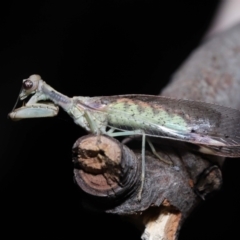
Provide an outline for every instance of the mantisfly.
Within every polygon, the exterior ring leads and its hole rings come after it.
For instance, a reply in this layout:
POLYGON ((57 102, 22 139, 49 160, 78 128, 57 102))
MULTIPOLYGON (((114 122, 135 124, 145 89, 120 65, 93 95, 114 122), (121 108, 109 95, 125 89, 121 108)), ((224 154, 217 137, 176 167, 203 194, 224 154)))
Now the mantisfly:
POLYGON ((215 155, 226 157, 240 157, 240 111, 226 107, 208 103, 188 100, 176 99, 168 98, 160 96, 142 95, 125 95, 111 96, 89 97, 76 97, 70 98, 58 92, 49 85, 38 75, 31 75, 28 79, 24 79, 19 97, 21 101, 31 95, 32 96, 29 101, 22 107, 15 109, 9 114, 10 118, 15 119, 47 117, 52 117, 57 115, 59 110, 58 106, 62 107, 73 119, 75 123, 89 132, 99 135, 104 134, 112 137, 137 135, 142 136, 142 185, 140 191, 139 198, 141 198, 141 193, 143 185, 145 168, 145 141, 148 141, 153 151, 158 156, 147 136, 163 138, 192 143, 199 146, 199 151, 206 154, 215 155), (42 101, 51 100, 51 103, 42 101))

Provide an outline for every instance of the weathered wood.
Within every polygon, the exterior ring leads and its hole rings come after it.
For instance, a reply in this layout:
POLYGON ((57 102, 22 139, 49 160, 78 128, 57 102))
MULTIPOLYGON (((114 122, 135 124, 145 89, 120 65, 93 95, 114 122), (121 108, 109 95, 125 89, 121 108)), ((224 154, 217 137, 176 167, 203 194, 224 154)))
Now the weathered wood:
MULTIPOLYGON (((119 143, 116 139, 105 136, 88 135, 78 139, 73 146, 73 159, 75 166, 74 174, 76 182, 84 192, 88 194, 88 198, 93 198, 93 202, 97 200, 93 197, 101 197, 102 201, 108 204, 118 202, 121 198, 125 198, 139 187, 136 183, 140 177, 140 163, 133 152, 125 146, 119 143)), ((98 204, 97 208, 101 208, 98 204)))
MULTIPOLYGON (((159 153, 162 158, 169 159, 173 162, 173 166, 164 163, 157 159, 149 152, 146 153, 146 174, 141 201, 138 200, 138 193, 141 180, 141 153, 135 150, 135 154, 125 146, 120 144, 116 139, 104 136, 99 137, 92 135, 88 135, 77 140, 73 147, 75 168, 74 172, 76 181, 83 191, 83 205, 91 210, 100 211, 127 216, 137 222, 143 232, 143 239, 150 239, 153 235, 159 239, 175 239, 178 232, 180 224, 189 214, 195 205, 201 201, 201 196, 207 195, 204 186, 205 179, 208 179, 207 186, 208 186, 207 193, 215 188, 217 189, 221 186, 215 184, 215 177, 209 178, 207 172, 199 183, 199 192, 197 195, 195 186, 199 181, 199 174, 208 170, 213 165, 206 159, 201 157, 201 155, 188 152, 186 146, 182 143, 175 142, 173 147, 172 141, 160 141, 159 148, 159 153)), ((221 175, 217 178, 221 183, 221 175)))

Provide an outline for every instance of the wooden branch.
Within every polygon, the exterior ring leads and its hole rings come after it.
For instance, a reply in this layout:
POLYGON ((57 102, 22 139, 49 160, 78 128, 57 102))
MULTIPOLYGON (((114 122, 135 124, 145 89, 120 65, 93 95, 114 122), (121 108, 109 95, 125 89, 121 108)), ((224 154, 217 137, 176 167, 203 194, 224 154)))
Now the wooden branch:
MULTIPOLYGON (((76 167, 74 171, 75 177, 77 183, 83 191, 83 205, 90 210, 100 211, 127 216, 135 222, 143 232, 142 239, 152 239, 153 235, 157 239, 175 239, 178 232, 180 224, 189 214, 194 206, 202 200, 200 196, 204 196, 211 190, 220 188, 221 182, 221 175, 214 174, 209 170, 198 184, 199 174, 213 168, 211 163, 207 160, 198 155, 188 152, 183 143, 175 143, 173 148, 172 141, 161 141, 159 151, 160 156, 165 159, 171 159, 173 166, 164 163, 157 159, 149 152, 146 153, 146 161, 144 186, 142 194, 141 201, 138 200, 138 193, 141 182, 141 153, 138 151, 133 152, 127 147, 121 144, 115 139, 105 136, 100 136, 88 135, 77 140, 73 147, 73 158, 76 167), (197 184, 199 185, 199 191, 196 195, 197 188, 197 184), (206 179, 208 179, 207 188, 205 186, 206 179)), ((214 169, 219 169, 216 165, 214 169)))
POLYGON ((233 108, 240 109, 240 96, 239 92, 240 86, 239 68, 240 64, 240 45, 239 41, 240 33, 240 26, 239 24, 234 27, 222 33, 206 42, 192 53, 190 56, 175 74, 169 85, 162 91, 161 95, 176 98, 182 98, 203 101, 231 107, 233 108))
POLYGON ((97 136, 92 134, 80 138, 76 141, 73 147, 73 161, 75 165, 75 179, 80 188, 87 194, 88 202, 92 198, 94 206, 97 197, 98 200, 101 196, 102 201, 108 204, 112 204, 122 198, 126 198, 132 191, 136 191, 139 186, 135 183, 139 181, 140 173, 140 163, 132 151, 125 146, 120 144, 116 139, 105 136, 97 136))

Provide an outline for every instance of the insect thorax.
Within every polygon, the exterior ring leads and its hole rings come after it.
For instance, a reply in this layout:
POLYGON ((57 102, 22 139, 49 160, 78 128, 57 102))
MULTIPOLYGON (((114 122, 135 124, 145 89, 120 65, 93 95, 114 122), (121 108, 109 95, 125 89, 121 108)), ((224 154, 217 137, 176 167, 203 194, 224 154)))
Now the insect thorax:
POLYGON ((88 131, 96 134, 97 133, 104 133, 106 132, 107 122, 107 114, 99 109, 91 107, 94 105, 94 98, 82 97, 74 97, 73 100, 73 105, 68 113, 73 117, 75 123, 79 125, 88 131))

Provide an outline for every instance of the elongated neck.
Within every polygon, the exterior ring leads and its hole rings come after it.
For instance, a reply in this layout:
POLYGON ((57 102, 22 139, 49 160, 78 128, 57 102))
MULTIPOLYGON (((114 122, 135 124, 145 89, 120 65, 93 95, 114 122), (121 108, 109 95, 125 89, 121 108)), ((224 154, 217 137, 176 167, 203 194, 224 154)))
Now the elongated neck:
POLYGON ((72 99, 68 97, 67 96, 62 94, 54 89, 49 85, 44 82, 42 82, 41 90, 47 98, 55 103, 55 104, 61 106, 66 112, 71 107, 72 103, 72 99))

